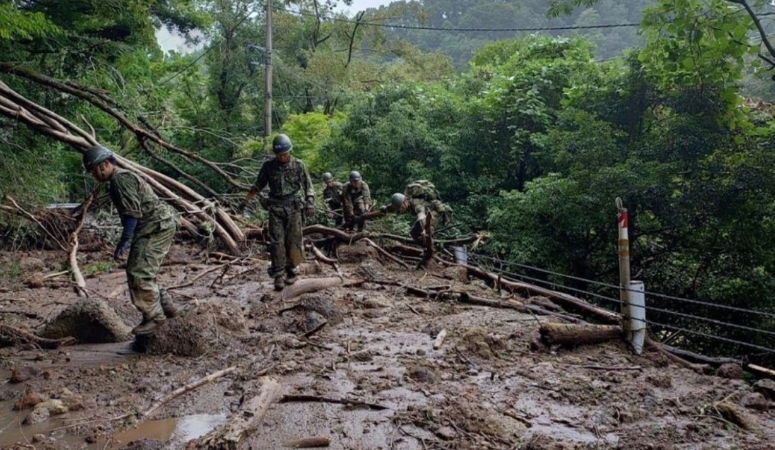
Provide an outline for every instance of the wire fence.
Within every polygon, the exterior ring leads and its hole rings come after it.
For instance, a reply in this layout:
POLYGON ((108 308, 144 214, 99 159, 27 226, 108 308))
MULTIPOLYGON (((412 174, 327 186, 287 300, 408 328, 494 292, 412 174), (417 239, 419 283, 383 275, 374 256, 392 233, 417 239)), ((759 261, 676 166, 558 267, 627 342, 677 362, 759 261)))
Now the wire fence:
POLYGON ((733 345, 736 351, 743 347, 773 354, 775 349, 767 345, 775 335, 775 331, 699 315, 696 305, 706 308, 700 312, 711 312, 712 308, 754 316, 760 319, 775 319, 775 314, 755 309, 735 307, 702 300, 684 298, 649 291, 645 291, 646 299, 672 300, 675 307, 689 305, 693 308, 690 313, 653 306, 646 306, 629 303, 606 293, 623 291, 620 286, 558 272, 475 253, 469 253, 468 257, 477 266, 496 274, 504 280, 530 283, 564 293, 602 303, 606 306, 614 305, 644 308, 661 320, 657 322, 648 316, 645 321, 648 326, 684 333, 710 340, 733 345), (565 280, 571 280, 581 284, 580 288, 561 283, 565 280), (591 291, 587 286, 595 287, 599 292, 591 291), (518 271, 540 274, 533 276, 518 271), (538 277, 555 277, 555 280, 538 277))

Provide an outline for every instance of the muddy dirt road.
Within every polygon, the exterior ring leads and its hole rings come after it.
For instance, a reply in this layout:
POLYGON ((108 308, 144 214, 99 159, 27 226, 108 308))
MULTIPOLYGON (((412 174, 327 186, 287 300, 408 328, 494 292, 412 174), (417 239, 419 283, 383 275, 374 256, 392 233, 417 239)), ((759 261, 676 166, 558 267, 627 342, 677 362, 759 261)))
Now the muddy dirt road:
MULTIPOLYGON (((24 345, 0 348, 0 447, 5 448, 70 449, 181 449, 223 422, 259 389, 258 375, 271 375, 281 383, 285 401, 272 405, 260 429, 249 438, 252 449, 281 449, 292 440, 315 437, 330 438, 330 449, 750 449, 775 449, 775 405, 742 380, 700 375, 670 363, 659 354, 632 357, 624 345, 613 343, 570 350, 532 347, 541 322, 557 320, 508 310, 433 301, 410 295, 397 282, 419 286, 446 286, 495 299, 497 294, 478 281, 470 281, 454 273, 411 271, 377 261, 372 252, 355 249, 341 268, 345 279, 370 279, 357 287, 336 287, 285 301, 272 293, 264 261, 246 260, 200 277, 193 285, 175 290, 172 298, 184 307, 190 324, 206 329, 195 356, 137 354, 129 342, 79 345, 43 350, 24 345), (238 367, 233 373, 168 402, 149 416, 138 421, 135 417, 165 395, 197 379, 231 366, 238 367), (748 420, 736 426, 727 408, 748 420), (436 350, 433 343, 443 329, 447 335, 436 350)), ((63 255, 52 252, 0 253, 0 265, 19 269, 4 272, 0 284, 0 323, 35 332, 79 299, 59 278, 32 289, 23 282, 34 275, 60 271, 63 255)), ((123 271, 116 269, 86 279, 92 297, 107 302, 130 327, 140 320, 128 301, 123 271)), ((220 263, 175 246, 162 273, 166 286, 183 284, 220 263)), ((337 277, 331 267, 308 264, 308 277, 337 277)), ((84 265, 95 264, 102 256, 87 253, 84 265)))

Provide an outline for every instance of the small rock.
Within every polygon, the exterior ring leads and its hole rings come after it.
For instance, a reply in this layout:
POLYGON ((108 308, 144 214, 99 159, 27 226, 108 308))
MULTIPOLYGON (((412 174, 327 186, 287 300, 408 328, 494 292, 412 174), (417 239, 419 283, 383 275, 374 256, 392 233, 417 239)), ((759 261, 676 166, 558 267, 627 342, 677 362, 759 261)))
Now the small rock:
POLYGON ((372 297, 363 301, 362 304, 364 308, 377 309, 383 308, 387 308, 392 306, 391 302, 381 297, 372 297))
POLYGON ((29 389, 27 389, 19 399, 14 403, 13 410, 20 411, 25 409, 32 408, 39 404, 44 402, 47 399, 42 395, 29 389))
POLYGON ((45 440, 45 435, 38 433, 39 434, 34 434, 32 437, 32 442, 36 443, 41 442, 45 440))
POLYGON ((22 257, 18 262, 18 266, 22 272, 30 272, 44 270, 46 266, 45 262, 42 259, 30 257, 22 257))
POLYGON ((454 440, 457 436, 456 432, 452 427, 444 426, 435 431, 435 434, 442 439, 448 441, 454 440))
POLYGON ((416 351, 416 355, 419 356, 424 356, 426 355, 426 351, 422 349, 417 349, 416 351))
POLYGON ((83 404, 84 400, 82 395, 73 393, 73 392, 66 388, 59 389, 50 395, 55 399, 60 400, 69 411, 76 411, 81 410, 84 408, 83 404))
POLYGON ((51 415, 60 415, 68 412, 68 408, 65 406, 61 400, 53 399, 45 402, 40 403, 36 405, 35 409, 46 408, 51 415))
POLYGON ((718 375, 724 378, 733 379, 743 379, 743 369, 741 365, 733 363, 721 365, 718 370, 718 375))
POLYGON ((767 399, 771 400, 775 400, 775 380, 769 379, 762 379, 757 381, 754 385, 754 391, 763 394, 767 399))
POLYGON ((419 382, 428 383, 432 383, 436 381, 438 377, 433 371, 425 367, 420 366, 408 370, 407 375, 409 378, 419 382))
POLYGON ((41 373, 37 368, 30 366, 21 366, 23 367, 18 367, 13 370, 10 380, 11 383, 21 383, 27 381, 36 377, 41 373))
POLYGON ((44 402, 35 407, 29 415, 24 419, 23 423, 27 425, 31 425, 40 423, 46 421, 50 416, 48 408, 40 405, 42 405, 46 402, 44 402))
POLYGON ((741 401, 741 405, 747 408, 763 411, 767 411, 769 408, 769 402, 761 393, 755 392, 757 393, 750 393, 744 396, 741 401))

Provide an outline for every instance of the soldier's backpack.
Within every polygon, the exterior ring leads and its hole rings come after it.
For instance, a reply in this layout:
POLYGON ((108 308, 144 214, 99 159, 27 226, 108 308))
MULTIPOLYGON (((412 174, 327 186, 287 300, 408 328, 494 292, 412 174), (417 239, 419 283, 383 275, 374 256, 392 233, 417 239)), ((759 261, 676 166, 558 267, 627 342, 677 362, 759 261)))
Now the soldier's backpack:
POLYGON ((428 180, 418 180, 408 185, 405 190, 405 195, 410 198, 415 198, 430 201, 439 200, 440 196, 438 191, 432 182, 428 180))

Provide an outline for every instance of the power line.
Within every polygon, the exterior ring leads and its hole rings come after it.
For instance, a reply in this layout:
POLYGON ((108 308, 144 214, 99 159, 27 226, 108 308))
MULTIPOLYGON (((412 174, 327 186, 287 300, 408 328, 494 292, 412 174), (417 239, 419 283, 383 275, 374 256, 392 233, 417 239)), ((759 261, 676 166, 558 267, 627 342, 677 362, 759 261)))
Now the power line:
POLYGON ((428 26, 391 24, 376 22, 360 22, 352 19, 334 18, 322 18, 315 14, 288 10, 278 6, 275 10, 293 15, 305 17, 311 17, 331 22, 335 22, 357 24, 360 26, 366 26, 413 30, 439 31, 456 32, 527 32, 550 31, 585 30, 590 29, 604 29, 634 27, 639 27, 641 23, 624 23, 574 26, 520 27, 498 28, 448 28, 428 26))

